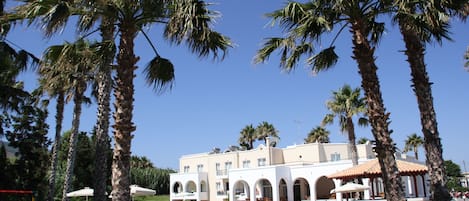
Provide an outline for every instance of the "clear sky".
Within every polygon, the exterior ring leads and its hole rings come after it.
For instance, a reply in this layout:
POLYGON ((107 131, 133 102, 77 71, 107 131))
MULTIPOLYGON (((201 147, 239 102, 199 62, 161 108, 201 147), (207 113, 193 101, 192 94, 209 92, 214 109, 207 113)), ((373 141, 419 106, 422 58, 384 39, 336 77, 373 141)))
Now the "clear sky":
MULTIPOLYGON (((295 71, 288 73, 279 69, 279 59, 275 53, 265 64, 253 64, 253 57, 266 37, 280 36, 281 32, 277 27, 270 27, 268 18, 264 17, 265 13, 281 8, 285 0, 258 0, 254 1, 242 0, 212 0, 215 4, 210 8, 221 12, 222 16, 217 19, 214 29, 230 37, 235 44, 225 59, 220 62, 214 62, 210 59, 200 59, 190 53, 185 46, 171 46, 162 38, 161 25, 154 25, 146 30, 162 56, 171 60, 175 66, 176 81, 172 90, 161 95, 156 94, 144 81, 142 71, 145 65, 154 55, 151 49, 141 35, 136 42, 136 54, 140 57, 135 84, 134 121, 137 128, 132 144, 132 154, 147 157, 158 167, 178 169, 179 158, 183 155, 204 152, 208 152, 215 147, 225 149, 231 145, 237 145, 241 129, 250 124, 256 126, 263 121, 273 124, 279 132, 280 140, 279 147, 302 143, 310 130, 319 124, 327 111, 325 103, 331 96, 332 92, 347 84, 359 88, 361 80, 356 63, 351 57, 351 36, 349 32, 343 32, 336 44, 340 59, 336 66, 328 71, 313 75, 303 59, 295 71)), ((434 84, 432 88, 440 135, 443 145, 445 160, 452 160, 460 165, 463 172, 469 160, 467 148, 469 139, 467 128, 469 110, 467 86, 469 86, 469 73, 464 68, 463 55, 469 44, 469 33, 468 26, 457 22, 452 29, 454 42, 445 41, 443 45, 433 44, 428 46, 426 57, 427 69, 431 80, 434 84)), ((401 150, 407 136, 413 133, 422 135, 416 99, 411 87, 410 71, 403 52, 403 43, 396 27, 389 23, 388 28, 376 52, 378 71, 385 107, 390 114, 392 137, 401 150)), ((38 30, 16 26, 8 36, 9 40, 39 56, 47 46, 73 40, 73 31, 66 29, 63 34, 46 41, 38 30)), ((95 123, 96 115, 96 106, 84 107, 80 130, 90 131, 95 123)), ((339 127, 335 124, 327 127, 332 142, 347 142, 346 136, 340 133, 339 127)), ((70 104, 66 110, 64 126, 65 130, 71 128, 72 109, 70 104)), ((369 127, 356 129, 357 138, 364 137, 373 138, 369 127)), ((54 110, 52 105, 49 116, 51 139, 54 132, 54 110)), ((34 83, 35 79, 30 73, 20 77, 28 83, 34 83)), ((328 36, 324 41, 324 47, 328 46, 330 41, 328 36)), ((424 159, 424 152, 422 148, 418 154, 424 159)))

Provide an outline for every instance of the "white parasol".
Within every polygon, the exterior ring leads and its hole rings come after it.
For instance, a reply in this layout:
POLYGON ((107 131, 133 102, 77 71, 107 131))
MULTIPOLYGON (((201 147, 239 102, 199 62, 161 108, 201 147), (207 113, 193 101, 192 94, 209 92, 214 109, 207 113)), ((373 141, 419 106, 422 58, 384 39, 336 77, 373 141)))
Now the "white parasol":
POLYGON ((130 188, 130 192, 131 196, 140 196, 155 195, 156 193, 156 191, 152 189, 144 188, 137 185, 131 185, 130 188))
MULTIPOLYGON (((357 192, 361 192, 370 188, 369 186, 366 186, 359 184, 348 182, 350 183, 346 183, 348 184, 343 185, 331 190, 330 193, 348 193, 357 192)), ((348 201, 348 196, 347 199, 348 201)))
POLYGON ((86 200, 88 200, 88 197, 93 196, 94 192, 94 190, 92 188, 86 187, 85 188, 75 191, 70 192, 65 195, 68 197, 86 197, 86 200))

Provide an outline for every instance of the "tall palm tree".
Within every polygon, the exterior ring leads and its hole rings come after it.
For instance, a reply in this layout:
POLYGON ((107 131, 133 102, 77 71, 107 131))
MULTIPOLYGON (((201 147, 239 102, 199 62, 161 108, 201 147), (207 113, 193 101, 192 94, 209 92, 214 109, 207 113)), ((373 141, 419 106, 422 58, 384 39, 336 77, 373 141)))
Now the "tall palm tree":
MULTIPOLYGON (((221 51, 225 52, 230 45, 229 40, 220 34, 211 30, 210 26, 215 13, 207 9, 207 4, 203 1, 192 1, 186 0, 164 1, 143 0, 141 1, 119 1, 113 5, 118 13, 118 31, 120 34, 119 49, 119 53, 117 57, 117 69, 115 94, 114 133, 115 144, 112 169, 113 169, 112 182, 113 187, 112 196, 113 201, 123 200, 130 200, 130 194, 129 189, 130 181, 128 176, 130 169, 130 150, 132 135, 135 127, 132 121, 133 107, 133 97, 134 91, 133 80, 136 67, 137 58, 134 53, 134 42, 135 38, 142 28, 153 23, 162 22, 165 26, 164 35, 167 40, 174 44, 178 45, 184 42, 188 45, 191 51, 195 53, 200 57, 205 57, 213 53, 214 58, 219 58, 218 52, 221 51)), ((148 83, 160 89, 169 86, 174 77, 174 68, 170 61, 157 54, 155 58, 147 65, 146 70, 148 83)))
MULTIPOLYGON (((129 184, 131 133, 136 129, 132 122, 134 85, 133 81, 137 58, 134 54, 134 40, 139 32, 148 37, 142 30, 143 27, 159 22, 165 26, 164 37, 172 43, 179 45, 184 42, 190 49, 200 57, 207 57, 211 55, 216 59, 223 59, 227 50, 231 45, 229 39, 217 32, 211 30, 212 20, 218 14, 206 8, 209 4, 199 0, 177 0, 173 1, 157 0, 124 1, 120 0, 109 0, 101 7, 95 7, 94 10, 105 16, 117 16, 116 20, 117 30, 120 34, 119 49, 119 54, 117 58, 117 70, 115 92, 114 90, 116 111, 114 115, 114 133, 115 145, 112 168, 113 172, 112 183, 113 187, 112 200, 130 200, 129 184), (224 53, 219 55, 220 51, 224 53)), ((75 7, 78 2, 58 0, 54 3, 34 0, 30 5, 39 7, 43 9, 21 9, 26 14, 26 18, 33 22, 40 16, 48 31, 47 33, 52 33, 67 22, 67 18, 60 18, 60 16, 67 16, 80 13, 68 8, 75 7), (60 20, 50 20, 58 16, 60 20), (57 9, 61 11, 56 13, 57 9)), ((174 78, 174 68, 169 60, 161 57, 152 46, 156 54, 155 58, 150 61, 145 71, 149 84, 160 90, 166 89, 174 78)))
MULTIPOLYGON (((278 133, 278 132, 273 125, 265 121, 263 121, 257 126, 255 130, 256 134, 255 135, 257 138, 257 140, 263 140, 266 145, 267 141, 267 137, 272 137, 279 138, 278 133)), ((276 146, 276 144, 271 145, 274 146, 276 146)))
POLYGON ((304 139, 305 143, 329 143, 330 141, 329 136, 330 132, 323 127, 319 126, 313 128, 308 134, 307 138, 304 139))
POLYGON ((47 197, 47 200, 52 201, 54 200, 55 192, 56 175, 58 162, 58 153, 60 149, 61 145, 61 137, 62 127, 64 115, 64 108, 66 103, 65 96, 66 93, 70 93, 65 91, 69 87, 65 85, 67 80, 63 74, 56 71, 43 63, 39 68, 39 76, 40 74, 39 82, 41 93, 45 93, 51 98, 56 98, 55 131, 55 135, 53 145, 51 151, 51 164, 49 172, 49 189, 47 197))
POLYGON ((411 151, 413 151, 415 157, 417 161, 418 159, 418 148, 424 144, 424 141, 422 137, 417 135, 418 134, 414 133, 413 134, 408 136, 408 137, 405 141, 405 146, 403 150, 404 153, 411 151))
POLYGON ((361 83, 368 106, 367 111, 373 134, 376 141, 376 151, 381 168, 386 191, 386 199, 391 200, 405 200, 404 193, 395 158, 395 145, 390 135, 389 124, 389 114, 385 109, 381 93, 374 53, 376 45, 384 29, 384 23, 375 22, 377 15, 383 11, 382 1, 374 0, 346 0, 342 1, 322 0, 311 0, 304 3, 291 1, 283 8, 268 14, 272 19, 274 25, 277 21, 286 33, 286 37, 275 37, 267 39, 262 48, 258 51, 254 61, 258 63, 265 61, 275 50, 280 49, 280 67, 288 71, 294 69, 303 54, 309 56, 307 60, 312 67, 313 73, 329 69, 337 62, 338 56, 335 52, 334 41, 346 27, 352 35, 353 58, 357 63, 359 72, 362 78, 361 83), (313 55, 313 43, 320 40, 322 36, 332 32, 337 27, 331 46, 323 49, 317 54, 313 55))
POLYGON ((449 38, 448 31, 449 23, 449 19, 452 12, 456 13, 460 11, 464 6, 468 5, 467 1, 412 1, 399 0, 395 2, 397 6, 396 13, 394 19, 397 23, 404 40, 406 49, 404 52, 407 56, 407 60, 411 69, 412 83, 411 87, 415 93, 420 113, 422 130, 424 137, 424 142, 426 153, 426 163, 429 170, 431 195, 431 200, 452 200, 446 185, 444 162, 441 142, 439 134, 431 89, 431 85, 424 60, 425 52, 425 44, 429 42, 433 39, 440 43, 445 38, 449 38))
POLYGON ((256 130, 251 123, 250 125, 248 125, 241 130, 240 135, 238 142, 239 142, 240 146, 244 147, 248 150, 250 150, 254 148, 254 143, 256 139, 257 141, 256 130))
MULTIPOLYGON (((47 49, 44 55, 44 64, 51 69, 47 72, 60 76, 66 76, 68 80, 60 79, 57 80, 64 81, 69 84, 62 86, 69 86, 71 93, 67 95, 73 98, 74 106, 73 113, 72 126, 68 152, 67 157, 67 161, 62 198, 63 201, 68 200, 67 193, 71 190, 70 187, 73 175, 74 165, 76 154, 76 148, 80 122, 81 110, 82 105, 85 100, 84 93, 87 87, 88 80, 89 82, 91 69, 96 65, 93 63, 96 59, 94 51, 90 44, 83 40, 80 40, 75 43, 66 43, 63 45, 52 46, 47 49)), ((64 84, 62 83, 54 83, 57 84, 64 84)))
POLYGON ((354 125, 352 117, 359 116, 358 124, 364 126, 368 125, 368 121, 363 115, 366 111, 366 106, 365 99, 360 96, 360 88, 352 89, 349 85, 345 85, 337 91, 333 91, 333 95, 331 100, 327 101, 326 105, 331 113, 327 114, 322 121, 322 125, 332 124, 336 116, 339 120, 339 124, 342 132, 348 134, 349 146, 351 150, 352 164, 354 166, 358 165, 358 154, 356 144, 356 139, 354 125))
MULTIPOLYGON (((115 23, 117 16, 113 16, 112 13, 108 15, 103 15, 99 13, 90 12, 81 15, 82 22, 81 25, 84 31, 90 29, 95 20, 100 20, 99 29, 101 33, 101 43, 99 53, 103 58, 99 60, 94 89, 98 104, 97 111, 96 133, 95 154, 94 183, 94 192, 93 199, 96 201, 104 201, 108 200, 107 193, 108 176, 107 172, 110 162, 108 161, 110 116, 111 112, 111 107, 110 109, 112 87, 113 83, 111 75, 112 73, 112 65, 114 61, 116 53, 114 33, 115 35, 115 23), (94 20, 86 20, 88 19, 96 19, 94 20)), ((108 1, 104 0, 99 1, 91 1, 92 4, 88 7, 105 7, 108 1)))

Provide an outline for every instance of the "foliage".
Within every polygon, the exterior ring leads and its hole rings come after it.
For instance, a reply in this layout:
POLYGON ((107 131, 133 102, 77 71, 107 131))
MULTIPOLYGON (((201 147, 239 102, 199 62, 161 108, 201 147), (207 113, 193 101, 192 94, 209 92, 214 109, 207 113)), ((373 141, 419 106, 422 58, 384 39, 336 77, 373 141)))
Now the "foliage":
POLYGON ((457 191, 463 191, 467 190, 462 187, 459 181, 459 179, 462 175, 461 174, 461 169, 459 165, 455 163, 451 160, 445 160, 444 163, 446 172, 446 176, 448 180, 447 185, 448 189, 451 189, 457 191))
POLYGON ((153 164, 147 157, 143 156, 142 157, 138 156, 131 156, 131 168, 139 169, 154 168, 154 166, 153 164))
POLYGON ((156 191, 156 194, 169 194, 170 190, 170 174, 177 172, 171 169, 165 169, 155 168, 149 167, 151 168, 131 168, 130 175, 131 173, 131 183, 136 184, 143 187, 153 189, 156 191))
POLYGON ((368 142, 368 141, 372 141, 371 140, 365 137, 360 137, 357 142, 357 144, 364 144, 368 142))
POLYGON ((413 151, 415 155, 416 160, 418 160, 418 147, 422 146, 424 143, 424 139, 420 136, 419 136, 415 133, 411 134, 413 135, 409 135, 405 142, 405 146, 402 152, 405 153, 411 151, 413 151))
MULTIPOLYGON (((42 110, 33 106, 31 102, 27 101, 25 105, 21 106, 17 112, 4 116, 9 124, 3 124, 2 126, 10 146, 18 150, 15 160, 6 163, 4 169, 8 175, 5 179, 0 180, 0 185, 9 189, 30 190, 37 192, 37 196, 40 200, 45 197, 47 183, 46 178, 49 161, 48 150, 50 143, 47 137, 48 126, 45 122, 47 115, 47 111, 42 110)), ((22 198, 15 197, 10 199, 16 200, 22 198)), ((2 198, 2 201, 7 200, 10 198, 2 198)))
POLYGON ((146 196, 136 197, 135 196, 134 201, 168 201, 170 199, 169 196, 170 195, 157 195, 155 196, 146 196))
MULTIPOLYGON (((241 130, 239 139, 238 140, 240 146, 248 150, 253 149, 254 147, 253 143, 258 140, 263 140, 265 145, 266 143, 267 137, 274 137, 278 139, 280 139, 278 135, 279 131, 271 124, 265 121, 259 123, 257 127, 254 128, 252 124, 250 124, 245 127, 241 130)), ((275 141, 271 141, 271 146, 275 147, 278 143, 275 141)))
POLYGON ((461 177, 461 169, 459 165, 455 163, 451 160, 445 160, 444 163, 446 171, 446 175, 449 177, 461 177))
MULTIPOLYGON (((95 142, 94 131, 90 137, 86 132, 80 132, 78 136, 74 176, 72 182, 71 189, 80 189, 86 187, 92 187, 93 183, 94 163, 95 154, 94 147, 95 142)), ((55 192, 62 192, 66 166, 68 149, 69 149, 69 142, 71 131, 66 131, 62 136, 61 141, 61 145, 60 149, 58 153, 58 163, 57 176, 56 187, 55 192)), ((107 168, 108 175, 106 175, 110 176, 111 170, 110 164, 107 168)), ((111 154, 108 155, 108 161, 112 158, 111 154)), ((110 149, 107 153, 112 153, 110 149)))
POLYGON ((318 127, 313 128, 308 134, 307 138, 303 139, 305 140, 305 143, 329 143, 330 140, 329 137, 330 132, 326 129, 320 126, 316 126, 318 127))
POLYGON ((238 141, 241 147, 245 148, 246 150, 250 150, 254 148, 253 143, 257 140, 256 131, 252 124, 249 124, 241 130, 239 139, 238 141))

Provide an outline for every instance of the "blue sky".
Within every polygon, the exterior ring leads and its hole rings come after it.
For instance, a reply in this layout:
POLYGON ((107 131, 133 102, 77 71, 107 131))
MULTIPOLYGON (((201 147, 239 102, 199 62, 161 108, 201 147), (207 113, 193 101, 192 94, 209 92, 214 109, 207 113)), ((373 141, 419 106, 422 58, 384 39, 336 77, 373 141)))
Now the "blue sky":
MULTIPOLYGON (((162 56, 171 60, 175 66, 176 81, 172 90, 161 95, 156 94, 144 81, 142 71, 146 63, 154 56, 151 49, 142 36, 138 37, 136 43, 136 55, 140 56, 135 84, 134 121, 137 128, 132 144, 132 154, 147 157, 158 167, 177 169, 179 158, 183 155, 210 151, 214 147, 224 149, 231 145, 236 145, 241 129, 250 123, 255 126, 263 121, 273 124, 279 132, 280 140, 279 147, 302 143, 308 132, 320 123, 327 111, 325 103, 331 96, 332 92, 347 84, 359 88, 361 80, 355 61, 351 59, 351 35, 345 31, 336 43, 340 59, 336 66, 328 71, 313 75, 303 59, 295 70, 289 73, 282 71, 279 67, 279 59, 275 53, 265 64, 253 64, 253 57, 266 37, 280 36, 281 32, 278 28, 269 26, 269 20, 264 14, 280 8, 284 2, 280 0, 233 1, 225 0, 212 0, 216 3, 210 8, 221 12, 222 16, 217 19, 214 29, 230 37, 235 44, 225 59, 220 62, 214 62, 210 59, 200 59, 190 53, 185 46, 172 46, 162 39, 161 25, 154 25, 146 30, 162 56)), ((469 44, 469 31, 467 26, 457 22, 452 29, 454 41, 450 42, 446 41, 443 45, 433 44, 428 46, 426 58, 428 72, 433 85, 433 96, 444 153, 444 158, 459 163, 464 172, 463 160, 469 164, 469 157, 464 150, 467 146, 467 117, 469 113, 467 86, 469 86, 469 73, 464 68, 463 55, 469 44)), ((396 27, 390 24, 376 52, 378 71, 385 107, 390 113, 392 136, 399 148, 403 148, 406 137, 413 133, 421 134, 419 115, 415 97, 410 87, 410 71, 405 59, 402 40, 396 27)), ((49 40, 44 39, 39 31, 18 26, 9 34, 8 39, 39 56, 47 46, 73 40, 73 31, 66 29, 62 35, 56 36, 49 40)), ((89 131, 95 123, 96 110, 94 106, 84 107, 80 130, 89 131)), ((346 136, 340 133, 338 125, 327 126, 332 142, 347 142, 346 136)), ((70 129, 71 125, 72 112, 71 105, 66 109, 64 129, 70 129)), ((357 137, 373 138, 369 127, 357 129, 357 137)), ((54 132, 54 111, 52 107, 49 117, 51 138, 54 132)), ((36 80, 31 72, 21 77, 29 84, 36 80)), ((324 47, 329 46, 330 40, 325 37, 324 47)), ((422 148, 419 153, 423 159, 424 153, 422 148)))

